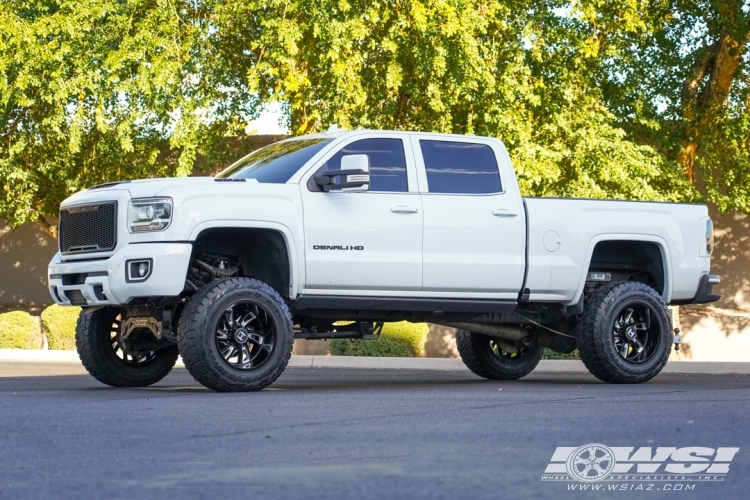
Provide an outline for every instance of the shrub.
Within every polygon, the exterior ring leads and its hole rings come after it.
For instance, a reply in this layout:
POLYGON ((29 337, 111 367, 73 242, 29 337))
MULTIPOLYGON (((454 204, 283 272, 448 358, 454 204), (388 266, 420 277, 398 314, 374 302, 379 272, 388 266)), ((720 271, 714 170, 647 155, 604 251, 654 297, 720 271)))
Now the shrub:
POLYGON ((346 339, 331 339, 330 348, 332 355, 352 356, 387 357, 420 357, 424 351, 424 347, 429 329, 428 325, 423 323, 414 324, 405 321, 396 323, 386 323, 383 327, 380 338, 376 340, 346 339))
POLYGON ((76 307, 52 305, 44 310, 41 315, 42 325, 47 337, 49 349, 54 350, 75 350, 75 333, 76 323, 81 310, 81 307, 76 307))
POLYGON ((566 354, 555 352, 547 348, 545 348, 542 359, 561 360, 576 360, 580 359, 579 352, 576 348, 572 353, 566 354))
POLYGON ((39 325, 35 318, 27 312, 23 311, 13 311, 6 313, 0 314, 0 348, 33 349, 39 349, 41 345, 41 337, 39 325))

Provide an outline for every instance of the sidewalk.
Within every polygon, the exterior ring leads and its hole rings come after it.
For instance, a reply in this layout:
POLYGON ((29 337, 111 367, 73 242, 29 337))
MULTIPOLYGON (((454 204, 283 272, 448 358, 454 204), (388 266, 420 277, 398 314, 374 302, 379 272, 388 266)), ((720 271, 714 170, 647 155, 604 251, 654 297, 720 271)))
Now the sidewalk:
MULTIPOLYGON (((321 368, 401 369, 414 370, 462 371, 468 370, 460 359, 450 358, 405 358, 330 356, 316 356, 296 355, 291 357, 288 367, 321 368)), ((704 362, 670 361, 661 373, 702 374, 750 374, 750 362, 704 362)), ((0 349, 0 362, 9 361, 42 362, 57 363, 61 362, 80 363, 77 352, 72 351, 0 349)), ((541 372, 588 372, 582 362, 577 360, 542 360, 534 371, 541 372)), ((184 366, 180 357, 176 366, 184 366)))

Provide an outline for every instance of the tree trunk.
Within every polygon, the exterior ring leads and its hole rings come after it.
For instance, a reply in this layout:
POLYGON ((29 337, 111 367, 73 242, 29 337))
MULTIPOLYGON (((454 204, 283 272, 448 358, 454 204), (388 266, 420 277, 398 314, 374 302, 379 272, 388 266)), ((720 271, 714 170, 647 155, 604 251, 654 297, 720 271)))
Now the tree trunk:
POLYGON ((684 174, 690 183, 696 183, 696 159, 705 127, 717 119, 729 95, 735 76, 735 72, 740 62, 743 53, 742 46, 747 40, 739 42, 727 34, 723 34, 718 41, 697 51, 695 61, 688 77, 682 87, 682 113, 685 126, 678 160, 683 166, 684 174))
POLYGON ((393 120, 393 130, 398 129, 402 117, 405 111, 410 96, 401 89, 397 102, 397 108, 393 120))
POLYGON ((57 227, 50 224, 44 217, 40 215, 34 222, 39 228, 54 239, 58 239, 58 234, 57 227))

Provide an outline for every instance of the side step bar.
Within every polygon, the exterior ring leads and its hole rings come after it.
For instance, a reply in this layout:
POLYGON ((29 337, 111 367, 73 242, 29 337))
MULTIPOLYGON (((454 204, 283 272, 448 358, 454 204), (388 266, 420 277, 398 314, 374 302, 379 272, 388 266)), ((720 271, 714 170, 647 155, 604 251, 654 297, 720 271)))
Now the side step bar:
POLYGON ((301 295, 289 306, 293 311, 314 310, 352 310, 375 311, 447 312, 462 313, 508 313, 514 311, 517 304, 517 300, 463 299, 409 298, 401 297, 373 297, 301 295))

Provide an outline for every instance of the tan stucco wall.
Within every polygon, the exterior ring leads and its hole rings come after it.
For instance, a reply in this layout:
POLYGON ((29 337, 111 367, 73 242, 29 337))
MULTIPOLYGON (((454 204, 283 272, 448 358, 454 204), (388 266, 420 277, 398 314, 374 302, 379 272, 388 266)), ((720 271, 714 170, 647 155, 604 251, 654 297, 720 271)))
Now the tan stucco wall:
MULTIPOLYGON (((726 216, 713 215, 716 228, 716 248, 712 261, 712 271, 722 276, 722 284, 715 290, 722 295, 722 299, 709 307, 681 307, 680 322, 684 341, 683 348, 679 353, 673 352, 672 359, 703 361, 750 361, 750 218, 741 214, 733 213, 726 216)), ((26 224, 13 232, 4 222, 0 221, 0 303, 47 304, 52 303, 47 289, 46 272, 47 264, 56 251, 57 242, 32 224, 26 224)), ((456 357, 455 344, 448 330, 434 327, 425 350, 428 357, 456 357)), ((323 353, 328 349, 323 341, 300 342, 298 352, 323 353)))
POLYGON ((57 248, 57 241, 44 233, 33 224, 24 224, 14 232, 0 219, 0 303, 48 304, 52 303, 47 286, 47 265, 56 252, 57 248))
POLYGON ((723 216, 712 213, 712 219, 715 225, 715 250, 712 256, 712 272, 720 275, 722 280, 721 285, 715 289, 722 295, 722 299, 713 305, 722 308, 750 308, 750 220, 747 215, 734 212, 723 216))
POLYGON ((673 353, 671 359, 701 361, 750 361, 750 217, 735 212, 722 216, 714 212, 711 214, 715 225, 715 250, 712 256, 712 273, 719 274, 723 282, 713 290, 722 296, 721 300, 706 307, 695 306, 681 307, 680 326, 682 330, 684 345, 680 353, 673 353))

